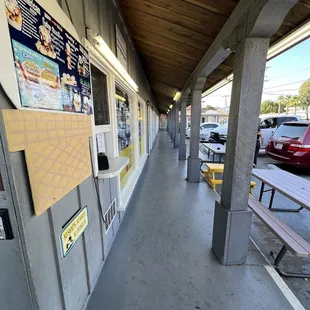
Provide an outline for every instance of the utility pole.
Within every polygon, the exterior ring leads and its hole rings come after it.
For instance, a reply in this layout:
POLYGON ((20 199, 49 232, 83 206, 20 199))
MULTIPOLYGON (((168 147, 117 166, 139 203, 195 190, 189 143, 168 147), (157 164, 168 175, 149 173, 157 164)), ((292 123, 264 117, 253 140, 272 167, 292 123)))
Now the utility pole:
POLYGON ((226 95, 222 97, 225 99, 225 112, 228 113, 229 113, 228 102, 228 98, 232 97, 230 95, 226 95))

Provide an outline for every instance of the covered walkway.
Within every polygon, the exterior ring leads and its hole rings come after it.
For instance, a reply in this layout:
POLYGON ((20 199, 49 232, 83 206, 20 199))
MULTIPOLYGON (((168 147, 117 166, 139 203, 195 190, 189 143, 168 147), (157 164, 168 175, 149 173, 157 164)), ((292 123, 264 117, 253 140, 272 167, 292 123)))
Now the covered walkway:
POLYGON ((95 289, 88 303, 88 310, 107 309, 111 310, 164 309, 250 309, 294 309, 271 277, 265 267, 266 262, 251 242, 247 264, 240 266, 225 267, 219 264, 211 249, 214 211, 214 201, 218 198, 205 182, 195 183, 185 182, 186 172, 186 161, 178 161, 178 150, 172 148, 168 134, 162 130, 158 136, 153 153, 146 166, 131 200, 127 213, 104 266, 95 289))

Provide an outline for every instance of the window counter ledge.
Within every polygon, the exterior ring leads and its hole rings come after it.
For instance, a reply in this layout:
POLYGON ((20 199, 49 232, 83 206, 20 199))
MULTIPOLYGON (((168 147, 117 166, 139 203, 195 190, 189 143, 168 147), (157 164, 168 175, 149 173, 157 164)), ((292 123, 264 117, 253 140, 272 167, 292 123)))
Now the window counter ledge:
POLYGON ((118 176, 125 167, 127 166, 129 162, 129 158, 127 157, 118 157, 116 158, 109 158, 109 169, 107 170, 99 170, 98 174, 98 178, 101 179, 112 178, 118 176))

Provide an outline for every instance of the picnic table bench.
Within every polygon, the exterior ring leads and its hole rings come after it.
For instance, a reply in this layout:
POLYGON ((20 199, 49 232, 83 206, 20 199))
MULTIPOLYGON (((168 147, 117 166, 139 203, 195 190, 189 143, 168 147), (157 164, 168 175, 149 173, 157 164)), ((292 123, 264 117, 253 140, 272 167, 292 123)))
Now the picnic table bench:
POLYGON ((208 157, 210 158, 210 152, 212 152, 213 156, 212 162, 215 162, 215 155, 218 155, 219 157, 219 163, 221 163, 224 156, 226 152, 226 146, 218 143, 202 143, 202 144, 207 150, 208 157))
POLYGON ((280 169, 276 170, 262 169, 253 169, 252 175, 260 180, 262 184, 258 201, 255 197, 250 197, 249 202, 249 206, 258 217, 282 242, 283 246, 275 260, 275 266, 280 275, 288 277, 296 277, 309 278, 310 274, 298 273, 290 273, 282 271, 279 267, 280 262, 288 249, 295 255, 301 257, 310 257, 310 244, 300 236, 290 227, 273 214, 271 211, 292 212, 298 212, 304 208, 310 211, 310 182, 290 173, 280 169), (290 209, 281 209, 273 207, 273 202, 276 191, 293 201, 300 206, 300 208, 290 209), (263 194, 271 190, 271 194, 268 209, 261 203, 263 194), (270 189, 265 189, 266 184, 270 189))
MULTIPOLYGON (((221 174, 222 175, 224 171, 224 164, 209 163, 205 161, 202 161, 202 164, 205 163, 207 169, 201 169, 202 174, 203 172, 204 177, 208 183, 214 190, 216 189, 216 185, 219 185, 223 183, 222 179, 217 179, 216 176, 217 174, 221 174)), ((251 181, 250 186, 250 193, 253 194, 253 189, 255 188, 256 184, 254 181, 251 181)))
POLYGON ((298 212, 304 208, 310 211, 310 182, 295 175, 280 169, 279 170, 259 169, 253 169, 252 175, 262 182, 259 199, 261 201, 264 193, 271 191, 271 195, 269 203, 269 209, 273 211, 290 212, 298 212), (300 208, 294 209, 285 209, 273 208, 273 202, 276 191, 282 194, 300 206, 300 208), (265 189, 265 185, 269 186, 269 189, 265 189))
POLYGON ((272 232, 275 235, 282 241, 283 245, 280 251, 274 261, 274 266, 279 274, 282 276, 289 277, 310 278, 310 274, 300 273, 286 272, 282 270, 279 266, 282 259, 288 250, 289 250, 295 255, 299 257, 310 257, 310 244, 300 236, 291 228, 277 217, 258 200, 254 196, 250 195, 248 203, 249 207, 253 212, 272 232))

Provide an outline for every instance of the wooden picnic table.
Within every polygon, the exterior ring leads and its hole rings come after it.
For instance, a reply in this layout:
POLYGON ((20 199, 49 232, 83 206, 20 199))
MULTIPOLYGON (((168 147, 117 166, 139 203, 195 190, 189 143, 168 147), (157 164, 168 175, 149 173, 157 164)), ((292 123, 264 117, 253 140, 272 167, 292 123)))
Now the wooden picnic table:
POLYGON ((215 162, 215 155, 218 155, 219 157, 219 163, 223 162, 222 161, 222 159, 226 152, 226 146, 221 144, 215 143, 202 143, 203 146, 207 148, 208 152, 208 157, 210 157, 210 152, 214 153, 213 154, 213 158, 212 162, 215 162))
POLYGON ((269 204, 269 209, 273 211, 292 212, 298 212, 304 208, 310 211, 310 182, 302 178, 290 173, 283 170, 256 169, 255 169, 253 169, 252 175, 260 180, 262 184, 260 192, 259 201, 261 201, 264 193, 270 191, 271 191, 271 196, 269 204), (296 203, 301 207, 297 209, 286 209, 272 208, 273 199, 276 191, 280 193, 296 203), (265 190, 265 185, 269 185, 270 189, 265 190))

